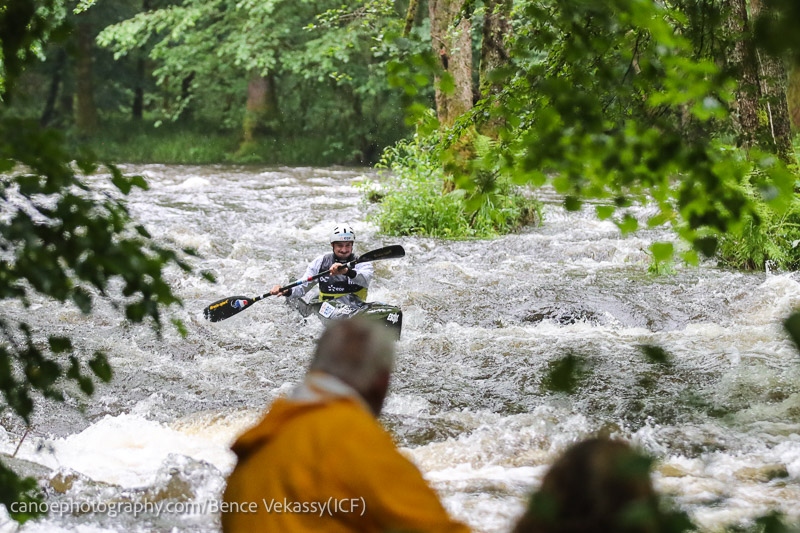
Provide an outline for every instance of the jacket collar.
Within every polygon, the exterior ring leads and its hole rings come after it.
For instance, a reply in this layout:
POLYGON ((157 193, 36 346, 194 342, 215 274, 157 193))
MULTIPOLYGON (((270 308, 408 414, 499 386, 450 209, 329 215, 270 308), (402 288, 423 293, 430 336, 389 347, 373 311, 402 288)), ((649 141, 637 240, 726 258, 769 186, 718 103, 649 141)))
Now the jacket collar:
POLYGON ((341 399, 350 399, 355 401, 368 411, 371 412, 369 407, 358 392, 353 388, 338 378, 327 373, 316 371, 311 371, 306 376, 303 382, 294 389, 289 396, 287 400, 302 403, 324 403, 341 399))

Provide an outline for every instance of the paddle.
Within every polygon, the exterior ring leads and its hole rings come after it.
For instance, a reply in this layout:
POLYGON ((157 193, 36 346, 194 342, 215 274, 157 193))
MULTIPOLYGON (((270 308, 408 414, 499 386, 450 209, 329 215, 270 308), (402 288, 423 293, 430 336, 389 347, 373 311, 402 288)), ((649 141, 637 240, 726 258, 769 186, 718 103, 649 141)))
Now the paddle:
MULTIPOLYGON (((231 317, 243 311, 255 303, 271 295, 269 292, 253 298, 245 296, 233 296, 221 299, 207 306, 203 312, 206 319, 212 322, 217 322, 231 317)), ((356 264, 375 261, 375 260, 401 258, 406 254, 401 245, 392 245, 364 253, 357 259, 345 264, 352 269, 356 264)), ((315 280, 330 273, 330 269, 307 278, 298 280, 280 288, 281 292, 307 282, 315 280)))

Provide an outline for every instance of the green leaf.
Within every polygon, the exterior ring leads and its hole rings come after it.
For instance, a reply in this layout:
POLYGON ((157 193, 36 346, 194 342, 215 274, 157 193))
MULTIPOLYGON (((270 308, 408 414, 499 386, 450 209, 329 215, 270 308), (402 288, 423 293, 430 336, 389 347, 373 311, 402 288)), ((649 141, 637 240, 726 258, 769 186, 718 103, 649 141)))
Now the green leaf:
POLYGON ((562 392, 570 394, 576 390, 584 374, 584 361, 571 353, 562 358, 552 361, 548 365, 549 369, 543 380, 543 387, 547 390, 555 392, 562 392))
POLYGON ((184 323, 181 320, 177 319, 172 319, 171 321, 172 323, 177 329, 182 338, 186 338, 188 335, 188 330, 184 323))
POLYGON ((135 186, 143 190, 149 190, 149 186, 146 180, 143 176, 139 175, 135 175, 130 177, 130 182, 132 186, 135 186))
POLYGON ((144 226, 139 224, 135 226, 135 229, 140 236, 147 238, 151 238, 150 234, 144 226))
POLYGON ((600 205, 596 205, 595 209, 597 216, 600 220, 605 220, 613 216, 616 210, 616 206, 600 205))
POLYGON ((60 353, 67 352, 72 350, 72 344, 70 339, 66 337, 62 337, 50 336, 48 339, 51 351, 55 353, 60 353))
POLYGON ((713 236, 709 236, 703 237, 696 238, 693 244, 693 248, 701 253, 707 257, 712 257, 716 253, 718 242, 717 238, 713 236))
POLYGON ((113 371, 104 353, 99 351, 94 353, 94 357, 88 362, 88 365, 94 374, 100 379, 105 382, 110 382, 113 376, 113 371))
POLYGON ((625 215, 621 221, 617 222, 617 225, 623 235, 635 232, 638 228, 638 220, 629 214, 625 214, 625 215))
POLYGON ((581 209, 582 203, 578 198, 574 196, 569 195, 564 198, 564 206, 567 211, 578 211, 581 209))
POLYGON ((132 185, 131 180, 123 175, 116 167, 110 168, 112 176, 111 181, 122 193, 126 195, 131 191, 132 185))
POLYGON ((24 175, 18 176, 15 179, 19 186, 20 191, 23 195, 30 196, 41 192, 42 186, 42 179, 40 176, 32 175, 24 175))
POLYGON ((72 296, 73 301, 81 311, 85 314, 89 314, 92 309, 92 297, 84 288, 78 287, 73 291, 72 296))
POLYGON ((455 83, 453 75, 448 72, 444 72, 441 76, 439 80, 439 87, 442 92, 446 94, 450 94, 454 93, 455 89, 455 83))
POLYGON ((800 312, 794 312, 789 317, 784 320, 783 324, 784 330, 788 333, 796 348, 800 352, 800 312))
POLYGON ((641 345, 640 348, 647 360, 654 364, 667 365, 671 364, 671 357, 662 347, 653 345, 641 345))
POLYGON ((669 242, 656 242, 650 245, 650 249, 656 262, 663 262, 672 260, 674 252, 674 248, 673 243, 669 242))
POLYGON ((44 499, 39 489, 38 482, 34 477, 21 477, 1 463, 0 464, 0 500, 13 520, 21 524, 31 519, 46 515, 46 505, 43 505, 44 499))

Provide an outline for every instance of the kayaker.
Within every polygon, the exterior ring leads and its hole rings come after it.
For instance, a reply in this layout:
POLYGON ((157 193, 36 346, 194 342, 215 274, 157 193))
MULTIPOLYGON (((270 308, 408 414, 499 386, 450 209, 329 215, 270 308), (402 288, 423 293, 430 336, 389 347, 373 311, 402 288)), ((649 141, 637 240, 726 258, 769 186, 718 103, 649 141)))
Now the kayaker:
POLYGON ((222 532, 375 532, 400 531, 455 533, 468 533, 467 526, 452 519, 417 467, 397 449, 390 435, 377 420, 386 396, 394 362, 395 342, 387 330, 368 319, 357 317, 351 320, 337 322, 326 329, 318 340, 313 358, 304 380, 287 397, 277 399, 261 421, 238 438, 232 447, 239 461, 228 478, 221 505, 222 532))
POLYGON ((340 297, 346 294, 354 294, 365 302, 367 295, 367 290, 374 271, 371 262, 360 263, 351 269, 345 264, 356 259, 353 249, 356 239, 355 233, 349 224, 337 224, 330 233, 331 252, 318 256, 308 266, 302 279, 306 279, 330 269, 330 275, 323 276, 314 281, 304 283, 286 291, 281 292, 281 285, 274 285, 269 294, 275 295, 280 294, 292 298, 299 298, 319 282, 320 299, 324 301, 340 297))

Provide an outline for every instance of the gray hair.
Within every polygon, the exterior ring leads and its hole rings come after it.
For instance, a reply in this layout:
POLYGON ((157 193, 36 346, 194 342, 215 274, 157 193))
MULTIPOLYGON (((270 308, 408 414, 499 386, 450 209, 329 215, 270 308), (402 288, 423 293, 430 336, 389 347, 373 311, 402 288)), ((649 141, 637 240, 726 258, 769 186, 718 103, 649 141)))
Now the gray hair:
POLYGON ((393 370, 395 354, 395 341, 387 329, 373 320, 357 317, 352 319, 337 321, 329 326, 319 339, 309 370, 322 371, 338 378, 361 393, 368 390, 378 376, 393 370))

